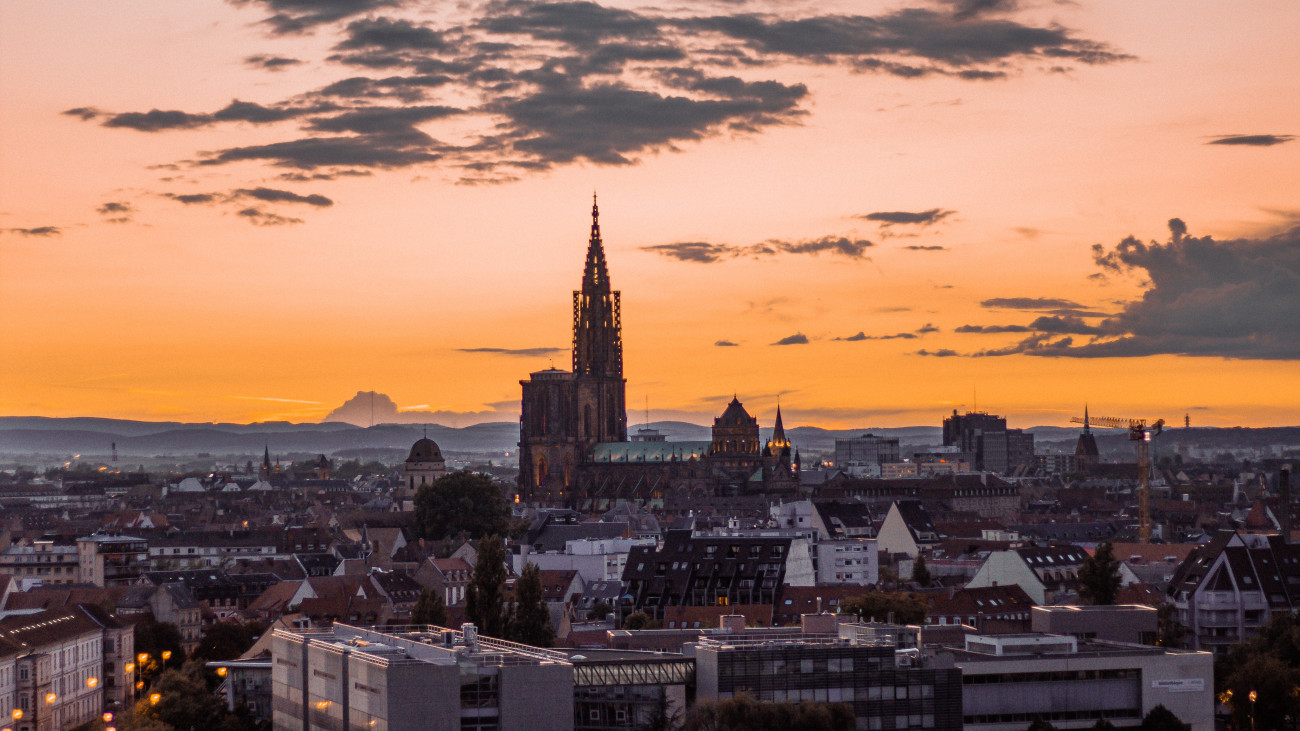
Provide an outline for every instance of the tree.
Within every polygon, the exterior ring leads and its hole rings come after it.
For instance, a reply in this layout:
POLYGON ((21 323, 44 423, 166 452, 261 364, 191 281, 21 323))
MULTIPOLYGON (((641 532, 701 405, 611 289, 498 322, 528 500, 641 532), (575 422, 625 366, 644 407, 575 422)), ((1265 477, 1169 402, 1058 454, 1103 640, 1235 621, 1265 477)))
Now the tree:
POLYGON ((856 721, 851 705, 836 703, 800 702, 757 702, 748 693, 741 693, 732 698, 697 703, 686 713, 684 728, 688 731, 750 731, 758 729, 779 729, 783 731, 849 731, 855 728, 856 721))
POLYGON ((159 727, 177 729, 210 729, 214 731, 252 731, 251 719, 230 713, 222 700, 212 693, 200 662, 192 660, 179 669, 170 669, 161 674, 149 693, 135 705, 129 727, 155 729, 159 727))
POLYGON ((1176 607, 1172 604, 1162 604, 1157 611, 1157 637, 1156 644, 1161 647, 1174 648, 1183 648, 1183 638, 1186 633, 1186 628, 1177 621, 1176 614, 1176 607))
POLYGON ((1040 716, 1035 716, 1027 728, 1027 731, 1057 731, 1055 726, 1040 716))
POLYGON ((1116 728, 1110 721, 1104 718, 1099 718, 1091 728, 1094 731, 1111 731, 1116 728))
POLYGON ((515 588, 515 605, 511 614, 509 637, 513 641, 541 647, 551 647, 554 640, 554 629, 551 625, 549 611, 544 600, 539 567, 530 562, 524 566, 515 588))
POLYGON ((913 564, 912 573, 912 580, 924 587, 928 586, 931 580, 931 576, 925 562, 924 556, 919 553, 913 564))
POLYGON ((674 708, 667 695, 666 687, 660 686, 655 702, 644 724, 638 727, 638 731, 673 731, 681 726, 682 718, 680 709, 674 708))
POLYGON ((441 592, 426 588, 421 591, 412 610, 411 617, 411 623, 417 625, 431 625, 446 626, 448 621, 446 605, 441 592))
MULTIPOLYGON (((1234 668, 1224 682, 1226 696, 1238 729, 1249 727, 1253 711, 1257 728, 1281 728, 1286 724, 1285 717, 1300 714, 1300 705, 1293 691, 1300 683, 1300 671, 1287 665, 1276 657, 1263 651, 1250 654, 1234 668), (1249 698, 1252 691, 1257 692, 1257 699, 1253 704, 1249 698)), ((1150 727, 1163 729, 1172 727, 1150 727)))
POLYGON ((423 538, 435 540, 463 534, 473 537, 505 534, 510 528, 510 508, 501 491, 489 477, 463 470, 448 474, 418 489, 414 498, 416 525, 423 538))
POLYGON ((846 600, 840 606, 840 614, 855 614, 868 621, 884 622, 889 621, 899 624, 918 624, 923 622, 928 612, 928 605, 922 600, 911 594, 903 592, 872 591, 846 600))
POLYGON ((506 557, 503 539, 498 534, 482 537, 477 544, 477 558, 473 575, 466 589, 466 619, 476 625, 480 634, 500 638, 504 637, 506 628, 502 591, 507 575, 505 564, 506 557))
POLYGON ((658 627, 658 623, 654 620, 646 613, 638 610, 627 615, 623 621, 623 629, 632 630, 654 629, 658 627))
POLYGON ((1093 555, 1086 559, 1078 572, 1081 598, 1093 605, 1113 605, 1119 590, 1121 581, 1118 561, 1114 557, 1111 542, 1102 542, 1096 548, 1093 555))
POLYGON ((134 649, 137 655, 137 678, 147 683, 167 668, 179 668, 184 663, 185 655, 182 649, 182 636, 178 627, 170 623, 159 622, 151 617, 135 625, 134 649))
POLYGON ((190 657, 211 661, 218 661, 235 659, 249 649, 266 629, 265 625, 258 623, 243 624, 231 621, 221 621, 213 624, 206 628, 198 644, 190 657))
POLYGON ((608 603, 602 600, 598 600, 588 612, 587 619, 595 621, 604 620, 608 615, 614 611, 613 607, 608 603))
POLYGON ((1190 731, 1191 726, 1183 722, 1163 705, 1156 705, 1144 718, 1139 728, 1143 731, 1190 731))

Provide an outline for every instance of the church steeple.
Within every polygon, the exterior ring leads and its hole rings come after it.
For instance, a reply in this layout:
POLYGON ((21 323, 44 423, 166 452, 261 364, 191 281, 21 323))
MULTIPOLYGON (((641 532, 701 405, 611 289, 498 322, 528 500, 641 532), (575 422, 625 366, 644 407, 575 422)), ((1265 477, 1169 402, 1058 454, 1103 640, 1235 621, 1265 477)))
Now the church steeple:
POLYGON ((596 196, 593 192, 592 223, 582 285, 582 293, 589 295, 607 294, 611 291, 608 270, 599 227, 599 212, 596 196))
POLYGON ((579 439, 586 444, 605 442, 626 441, 625 381, 623 375, 620 304, 620 293, 612 290, 599 225, 599 213, 597 201, 593 193, 592 223, 581 289, 573 293, 573 372, 578 388, 577 418, 579 439))

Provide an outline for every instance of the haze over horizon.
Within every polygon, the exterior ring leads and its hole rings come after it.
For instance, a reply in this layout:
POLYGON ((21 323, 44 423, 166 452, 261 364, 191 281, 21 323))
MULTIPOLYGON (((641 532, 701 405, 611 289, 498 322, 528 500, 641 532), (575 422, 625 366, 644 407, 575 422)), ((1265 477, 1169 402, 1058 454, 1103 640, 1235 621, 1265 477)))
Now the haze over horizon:
POLYGON ((1246 10, 1202 0, 1165 6, 1003 0, 809 4, 756 0, 666 6, 629 0, 594 3, 244 0, 146 1, 106 5, 54 0, 0 6, 0 415, 76 416, 205 422, 321 421, 360 390, 387 395, 395 416, 468 423, 518 419, 520 378, 569 363, 571 292, 578 287, 595 187, 613 287, 621 291, 629 422, 672 420, 709 424, 734 394, 767 426, 779 397, 787 426, 934 425, 954 409, 998 412, 1014 427, 1065 425, 1089 403, 1093 414, 1215 426, 1294 426, 1300 405, 1300 49, 1300 4, 1275 0, 1246 10))

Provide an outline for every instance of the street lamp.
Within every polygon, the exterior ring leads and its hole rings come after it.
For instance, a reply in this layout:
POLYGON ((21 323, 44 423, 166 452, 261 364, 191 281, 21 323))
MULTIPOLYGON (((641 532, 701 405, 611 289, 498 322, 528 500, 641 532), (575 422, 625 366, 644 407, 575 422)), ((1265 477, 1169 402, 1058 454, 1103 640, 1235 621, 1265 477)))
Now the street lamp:
POLYGON ((1253 688, 1249 693, 1249 698, 1251 705, 1251 729, 1254 731, 1256 726, 1255 709, 1255 705, 1257 698, 1257 692, 1253 688))

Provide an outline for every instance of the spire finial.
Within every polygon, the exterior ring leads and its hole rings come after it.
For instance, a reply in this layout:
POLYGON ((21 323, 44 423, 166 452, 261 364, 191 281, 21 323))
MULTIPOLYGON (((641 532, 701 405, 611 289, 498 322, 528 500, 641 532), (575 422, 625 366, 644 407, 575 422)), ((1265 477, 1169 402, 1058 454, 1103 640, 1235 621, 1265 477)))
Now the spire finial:
POLYGON ((1085 402, 1084 427, 1084 432, 1089 434, 1090 428, 1090 423, 1089 419, 1088 406, 1085 402))

